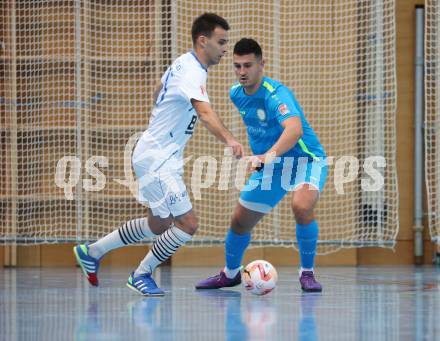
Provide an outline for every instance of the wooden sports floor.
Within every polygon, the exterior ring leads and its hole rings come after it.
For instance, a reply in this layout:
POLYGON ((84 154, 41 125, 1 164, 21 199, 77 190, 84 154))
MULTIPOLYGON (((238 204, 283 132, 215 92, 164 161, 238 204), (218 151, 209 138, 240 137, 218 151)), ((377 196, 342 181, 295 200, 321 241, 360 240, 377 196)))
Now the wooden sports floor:
POLYGON ((296 268, 278 267, 279 281, 275 290, 266 296, 260 297, 249 294, 240 286, 229 290, 195 291, 194 284, 200 279, 217 272, 219 268, 188 268, 164 267, 156 272, 155 277, 159 285, 167 292, 162 298, 143 298, 124 286, 131 269, 103 269, 100 274, 101 287, 91 288, 78 268, 30 268, 0 269, 0 340, 208 340, 393 340, 440 340, 440 269, 432 267, 330 267, 320 268, 317 276, 325 288, 321 294, 304 294, 299 287, 296 268))

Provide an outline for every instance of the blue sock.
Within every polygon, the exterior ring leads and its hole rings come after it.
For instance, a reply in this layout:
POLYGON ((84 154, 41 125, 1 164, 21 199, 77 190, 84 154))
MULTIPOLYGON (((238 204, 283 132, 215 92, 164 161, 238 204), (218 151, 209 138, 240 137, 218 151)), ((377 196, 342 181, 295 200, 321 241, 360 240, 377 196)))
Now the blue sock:
POLYGON ((236 233, 230 229, 227 234, 225 243, 225 247, 226 267, 231 270, 239 268, 241 265, 242 259, 245 251, 250 242, 251 238, 251 233, 249 232, 245 234, 241 235, 236 233))
POLYGON ((318 236, 318 225, 315 219, 309 224, 305 224, 305 225, 297 223, 296 228, 296 235, 298 243, 300 258, 301 267, 309 269, 313 268, 317 242, 318 236))

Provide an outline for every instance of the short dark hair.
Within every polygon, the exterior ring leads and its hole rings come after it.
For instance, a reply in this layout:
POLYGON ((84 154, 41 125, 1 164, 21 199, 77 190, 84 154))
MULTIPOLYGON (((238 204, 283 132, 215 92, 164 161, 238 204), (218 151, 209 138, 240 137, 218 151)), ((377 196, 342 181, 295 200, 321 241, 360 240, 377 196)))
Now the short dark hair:
POLYGON ((261 59, 262 57, 262 51, 261 47, 256 40, 255 40, 251 38, 241 38, 235 45, 233 50, 233 54, 235 54, 241 56, 249 54, 254 54, 257 58, 261 59))
POLYGON ((225 19, 214 13, 204 13, 195 19, 193 23, 191 32, 192 36, 192 40, 194 44, 199 36, 202 35, 209 37, 211 36, 216 27, 220 27, 227 31, 231 28, 228 23, 225 19))

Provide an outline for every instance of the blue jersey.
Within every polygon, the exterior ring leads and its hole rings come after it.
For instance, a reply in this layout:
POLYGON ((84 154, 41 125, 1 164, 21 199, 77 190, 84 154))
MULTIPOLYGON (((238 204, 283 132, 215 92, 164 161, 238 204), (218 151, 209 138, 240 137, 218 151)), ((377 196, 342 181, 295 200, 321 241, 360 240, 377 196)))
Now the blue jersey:
POLYGON ((318 158, 325 158, 325 152, 317 136, 307 121, 299 104, 290 89, 278 82, 265 76, 257 92, 251 95, 246 94, 243 87, 238 83, 232 86, 230 92, 230 97, 232 101, 237 108, 246 126, 250 148, 255 155, 265 154, 277 141, 281 135, 284 129, 281 123, 288 118, 297 116, 301 118, 303 134, 295 146, 284 154, 283 157, 308 157, 312 160, 318 158))

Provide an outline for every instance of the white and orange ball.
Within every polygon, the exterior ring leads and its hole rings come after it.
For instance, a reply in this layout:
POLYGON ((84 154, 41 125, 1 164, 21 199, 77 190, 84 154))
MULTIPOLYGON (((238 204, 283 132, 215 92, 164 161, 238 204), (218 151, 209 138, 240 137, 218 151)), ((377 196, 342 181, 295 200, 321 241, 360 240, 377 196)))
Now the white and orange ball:
POLYGON ((243 270, 242 279, 243 284, 245 289, 251 293, 257 295, 264 295, 269 293, 275 288, 278 277, 276 269, 268 262, 263 260, 255 260, 247 265, 243 270))

